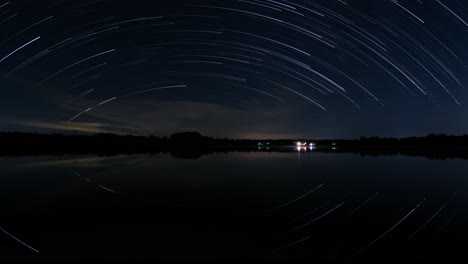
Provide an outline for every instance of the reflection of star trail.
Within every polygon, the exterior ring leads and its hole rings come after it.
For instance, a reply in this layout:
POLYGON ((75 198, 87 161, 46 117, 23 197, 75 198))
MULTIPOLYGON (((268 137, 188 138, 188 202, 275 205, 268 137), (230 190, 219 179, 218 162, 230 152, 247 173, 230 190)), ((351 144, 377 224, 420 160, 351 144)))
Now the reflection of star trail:
POLYGON ((294 199, 279 206, 273 209, 269 210, 270 211, 277 209, 279 209, 289 205, 305 197, 314 192, 318 189, 324 186, 324 184, 322 184, 304 194, 294 199))
POLYGON ((370 201, 376 197, 379 193, 378 192, 376 193, 367 199, 357 207, 354 209, 348 214, 336 222, 340 222, 345 219, 351 216, 356 212, 362 208, 364 206, 370 201))
POLYGON ((412 234, 410 236, 408 239, 412 239, 416 234, 431 222, 442 210, 446 207, 449 202, 447 202, 441 206, 425 223, 412 234))
POLYGON ((393 230, 403 222, 411 215, 412 215, 417 208, 426 200, 424 198, 420 203, 415 206, 411 211, 395 224, 389 229, 374 240, 364 247, 359 250, 355 253, 352 255, 354 256, 360 253, 374 244, 385 236, 393 230))
MULTIPOLYGON (((319 0, 307 1, 267 0, 214 1, 210 0, 185 1, 180 0, 163 3, 108 1, 87 1, 77 7, 50 0, 40 3, 16 1, 0 3, 0 22, 2 34, 0 57, 0 81, 2 86, 23 89, 25 95, 33 92, 48 98, 51 111, 30 111, 31 118, 73 122, 78 117, 92 121, 98 117, 107 122, 130 123, 134 121, 110 111, 128 112, 129 109, 113 107, 91 114, 92 106, 112 98, 137 103, 147 99, 143 89, 154 83, 179 82, 192 88, 184 90, 182 97, 189 101, 227 105, 253 113, 263 113, 266 119, 269 114, 291 109, 304 115, 337 116, 359 113, 367 116, 376 109, 384 116, 405 113, 406 109, 397 105, 404 101, 407 108, 416 109, 423 115, 433 106, 442 107, 444 113, 459 111, 466 98, 466 53, 463 48, 466 44, 466 5, 439 0, 426 2, 414 1, 331 1, 319 0), (233 96, 212 96, 213 91, 224 92, 227 86, 231 91, 233 96), (134 99, 118 95, 134 93, 134 99)), ((152 101, 184 100, 176 97, 174 91, 152 101)), ((285 122, 301 121, 304 117, 284 116, 285 122)), ((138 107, 133 107, 132 114, 138 114, 138 107)), ((39 103, 31 103, 32 107, 39 107, 39 103)), ((369 123, 365 118, 361 122, 369 123)))
POLYGON ((115 191, 111 189, 101 185, 95 183, 88 178, 84 177, 77 172, 73 170, 70 169, 71 172, 77 176, 88 182, 93 184, 100 188, 112 193, 116 193, 115 191))
POLYGON ((320 210, 332 202, 332 200, 330 200, 325 203, 317 207, 303 215, 296 218, 289 222, 291 223, 295 223, 305 218, 306 217, 311 215, 320 210))
POLYGON ((27 244, 14 236, 2 228, 0 226, 0 231, 1 231, 15 240, 19 243, 23 245, 28 248, 37 253, 38 253, 40 252, 36 249, 27 244))
POLYGON ((343 202, 338 205, 332 208, 326 212, 319 216, 311 220, 304 224, 299 226, 294 229, 296 231, 310 225, 311 224, 321 219, 330 214, 339 208, 345 203, 343 202))
POLYGON ((278 251, 292 246, 295 245, 296 245, 310 238, 310 236, 306 236, 308 237, 303 238, 291 243, 280 247, 275 249, 274 251, 278 251))

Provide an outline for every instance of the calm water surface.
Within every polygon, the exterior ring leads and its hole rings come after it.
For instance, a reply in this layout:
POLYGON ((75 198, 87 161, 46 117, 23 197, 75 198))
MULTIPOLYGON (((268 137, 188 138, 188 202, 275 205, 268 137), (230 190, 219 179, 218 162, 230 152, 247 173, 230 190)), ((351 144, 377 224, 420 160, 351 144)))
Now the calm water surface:
POLYGON ((298 153, 276 153, 246 152, 208 155, 195 160, 179 159, 166 155, 142 155, 107 157, 83 156, 0 158, 0 258, 20 260, 26 259, 187 260, 199 259, 208 260, 301 260, 322 261, 345 260, 394 260, 405 261, 430 260, 450 260, 467 257, 467 216, 468 160, 430 160, 425 158, 397 156, 363 157, 356 154, 298 153))

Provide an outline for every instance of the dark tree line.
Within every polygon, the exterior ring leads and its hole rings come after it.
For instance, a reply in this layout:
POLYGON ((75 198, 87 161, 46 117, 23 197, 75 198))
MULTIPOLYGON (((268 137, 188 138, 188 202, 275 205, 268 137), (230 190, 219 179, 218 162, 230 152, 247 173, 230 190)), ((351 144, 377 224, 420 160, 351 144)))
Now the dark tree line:
POLYGON ((372 154, 373 153, 410 153, 429 152, 428 149, 432 149, 432 154, 443 153, 442 149, 448 153, 465 153, 468 148, 468 135, 456 136, 441 134, 433 134, 423 137, 393 138, 364 137, 354 140, 342 140, 338 139, 320 140, 294 139, 267 140, 215 138, 203 136, 197 132, 186 132, 174 134, 170 137, 140 136, 107 134, 83 135, 44 134, 13 132, 0 132, 0 155, 85 154, 107 155, 170 152, 175 156, 182 157, 193 157, 217 151, 281 151, 283 147, 294 145, 298 141, 313 142, 320 151, 357 152, 372 154))
POLYGON ((458 136, 442 134, 431 134, 423 137, 392 138, 368 137, 362 137, 357 140, 317 140, 318 144, 323 145, 329 145, 335 142, 337 145, 344 146, 377 147, 381 146, 390 147, 432 147, 430 148, 439 147, 468 147, 468 134, 458 136))

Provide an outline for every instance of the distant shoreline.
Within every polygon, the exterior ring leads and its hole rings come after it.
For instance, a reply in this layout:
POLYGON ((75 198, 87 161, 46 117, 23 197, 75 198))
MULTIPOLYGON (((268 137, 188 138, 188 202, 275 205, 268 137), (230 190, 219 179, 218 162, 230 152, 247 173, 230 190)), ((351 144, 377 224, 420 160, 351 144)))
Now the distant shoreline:
POLYGON ((302 139, 259 140, 249 139, 219 139, 203 136, 196 132, 184 132, 174 134, 170 137, 123 136, 112 134, 80 135, 42 134, 15 132, 0 132, 0 156, 62 155, 69 154, 85 155, 89 154, 109 156, 123 154, 142 154, 171 153, 174 157, 189 158, 197 158, 203 155, 218 152, 295 152, 352 153, 358 153, 364 156, 391 155, 423 156, 434 159, 460 158, 468 159, 468 135, 458 136, 440 135, 429 135, 424 137, 396 138, 362 138, 354 140, 332 139, 324 140, 302 139))

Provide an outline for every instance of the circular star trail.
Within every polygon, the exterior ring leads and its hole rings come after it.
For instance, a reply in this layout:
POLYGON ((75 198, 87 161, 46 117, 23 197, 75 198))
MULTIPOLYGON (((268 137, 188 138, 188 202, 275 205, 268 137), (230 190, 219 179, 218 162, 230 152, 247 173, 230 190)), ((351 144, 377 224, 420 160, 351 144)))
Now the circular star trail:
POLYGON ((432 0, 405 1, 389 0, 302 0, 156 1, 40 1, 25 0, 0 2, 0 72, 2 129, 42 131, 47 130, 152 134, 165 134, 189 128, 214 136, 258 137, 387 135, 401 136, 438 132, 463 133, 468 127, 462 123, 466 114, 467 84, 468 5, 462 1, 432 0))

